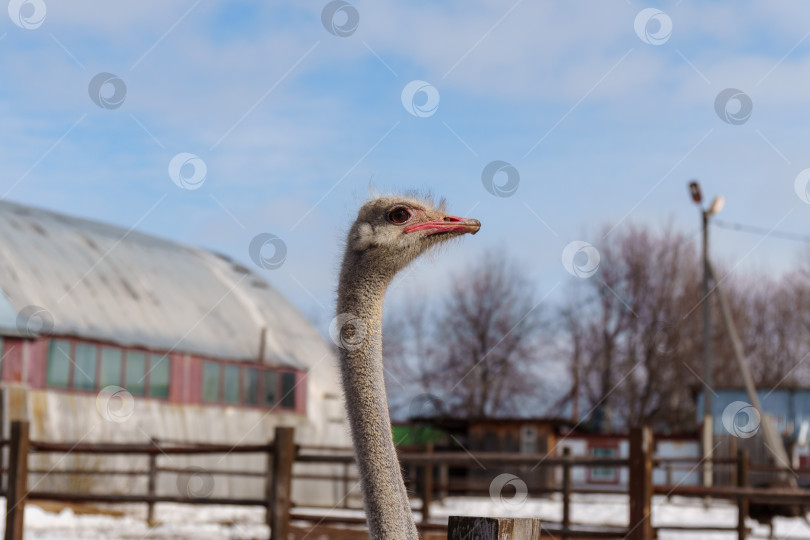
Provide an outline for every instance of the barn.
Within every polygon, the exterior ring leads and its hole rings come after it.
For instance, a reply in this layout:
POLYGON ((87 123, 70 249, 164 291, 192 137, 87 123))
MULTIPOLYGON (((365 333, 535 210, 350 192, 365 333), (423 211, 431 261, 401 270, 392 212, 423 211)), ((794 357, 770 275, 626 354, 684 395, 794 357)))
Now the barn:
MULTIPOLYGON (((30 420, 32 439, 55 441, 144 442, 154 438, 176 442, 263 443, 271 439, 274 426, 294 426, 297 444, 350 446, 334 352, 318 332, 284 297, 252 270, 224 256, 122 228, 0 200, 0 386, 2 390, 2 431, 7 437, 10 417, 30 420)), ((215 494, 223 495, 259 493, 265 488, 262 478, 217 478, 215 494)), ((299 486, 298 500, 330 503, 332 490, 317 486, 299 486)), ((242 457, 232 466, 265 468, 262 456, 242 457)), ((128 489, 124 478, 118 490, 128 489)))

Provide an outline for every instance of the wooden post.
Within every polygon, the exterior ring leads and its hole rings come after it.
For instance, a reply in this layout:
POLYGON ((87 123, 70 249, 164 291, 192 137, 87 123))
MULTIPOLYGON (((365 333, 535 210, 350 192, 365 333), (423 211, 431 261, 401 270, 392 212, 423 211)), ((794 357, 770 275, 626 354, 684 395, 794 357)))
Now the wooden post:
POLYGON ((532 518, 497 518, 450 516, 448 524, 448 533, 447 540, 467 540, 471 539, 482 540, 540 540, 540 519, 532 518))
MULTIPOLYGON (((535 468, 535 474, 530 481, 536 481, 542 488, 549 489, 555 487, 556 481, 554 467, 544 467, 543 466, 535 468)), ((540 454, 548 455, 556 446, 552 434, 547 433, 538 437, 536 441, 535 451, 540 454)))
MULTIPOLYGON (((154 497, 156 494, 157 459, 157 454, 150 454, 148 458, 148 471, 147 492, 150 497, 154 497)), ((155 505, 154 501, 150 499, 147 503, 147 525, 151 527, 155 526, 154 509, 155 505)), ((151 443, 156 446, 158 443, 156 439, 152 438, 151 443)))
POLYGON ((274 480, 273 470, 274 464, 273 442, 271 439, 268 443, 269 448, 267 452, 267 461, 265 483, 266 515, 266 522, 269 528, 271 526, 273 507, 272 503, 273 495, 273 478, 274 480))
POLYGON ((653 443, 651 431, 648 427, 631 428, 630 436, 629 481, 630 515, 628 540, 649 540, 653 537, 650 517, 652 496, 652 463, 653 443))
POLYGON ((449 465, 445 462, 443 462, 438 465, 440 489, 439 492, 439 497, 442 501, 448 497, 449 479, 449 465))
MULTIPOLYGON (((422 506, 422 522, 423 524, 428 522, 430 518, 430 507, 432 499, 433 483, 433 467, 431 463, 426 463, 423 468, 422 488, 421 492, 422 506)), ((429 455, 433 453, 433 442, 429 440, 426 444, 425 454, 429 455)))
MULTIPOLYGON (((729 444, 729 449, 726 455, 736 457, 739 461, 739 453, 738 438, 736 437, 731 437, 726 439, 729 444)), ((739 469, 739 462, 738 460, 736 465, 730 473, 734 476, 729 484, 735 486, 739 485, 739 479, 738 475, 739 469)))
POLYGON ((29 439, 29 422, 16 420, 11 422, 7 496, 6 501, 6 515, 5 540, 23 540, 23 524, 25 500, 27 493, 28 457, 29 439))
POLYGON ((290 427, 276 427, 273 450, 269 457, 268 469, 269 475, 267 485, 268 513, 267 511, 268 525, 270 529, 270 540, 286 540, 289 526, 289 514, 291 503, 291 493, 292 469, 296 451, 294 440, 294 429, 290 427))
POLYGON ((350 482, 350 468, 351 464, 348 462, 343 464, 343 493, 342 504, 343 508, 349 508, 349 497, 351 489, 350 482))
MULTIPOLYGON (((671 488, 674 484, 673 465, 671 462, 667 462, 666 467, 666 485, 671 488)), ((667 501, 671 501, 673 497, 671 491, 667 496, 667 501)))
MULTIPOLYGON (((748 454, 746 450, 738 450, 737 454, 736 475, 738 488, 744 488, 748 486, 748 480, 749 458, 748 454)), ((738 540, 745 540, 747 535, 745 520, 748 514, 748 500, 744 497, 737 498, 738 515, 737 534, 738 540)))
POLYGON ((563 464, 562 490, 563 504, 562 527, 562 540, 568 540, 570 537, 568 533, 570 529, 570 509, 571 487, 571 465, 569 460, 571 452, 570 446, 563 448, 563 456, 567 459, 563 464))

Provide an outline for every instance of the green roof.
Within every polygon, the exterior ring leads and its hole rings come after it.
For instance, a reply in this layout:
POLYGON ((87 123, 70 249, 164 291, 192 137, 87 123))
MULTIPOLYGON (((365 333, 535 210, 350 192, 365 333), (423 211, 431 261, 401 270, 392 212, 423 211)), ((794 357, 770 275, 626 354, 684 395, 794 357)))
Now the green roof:
POLYGON ((400 446, 407 446, 422 445, 428 442, 436 442, 446 437, 446 431, 430 426, 394 425, 392 429, 395 445, 400 446))

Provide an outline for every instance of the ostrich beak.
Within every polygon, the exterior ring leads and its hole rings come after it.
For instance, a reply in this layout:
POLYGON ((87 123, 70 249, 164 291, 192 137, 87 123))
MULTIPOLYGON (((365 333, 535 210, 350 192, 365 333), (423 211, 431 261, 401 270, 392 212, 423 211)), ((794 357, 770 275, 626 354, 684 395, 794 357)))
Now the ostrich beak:
POLYGON ((414 224, 405 228, 403 232, 408 233, 421 230, 429 231, 427 236, 442 233, 456 232, 465 233, 476 234, 479 230, 481 226, 480 221, 470 218, 465 218, 449 215, 445 215, 440 219, 414 224))

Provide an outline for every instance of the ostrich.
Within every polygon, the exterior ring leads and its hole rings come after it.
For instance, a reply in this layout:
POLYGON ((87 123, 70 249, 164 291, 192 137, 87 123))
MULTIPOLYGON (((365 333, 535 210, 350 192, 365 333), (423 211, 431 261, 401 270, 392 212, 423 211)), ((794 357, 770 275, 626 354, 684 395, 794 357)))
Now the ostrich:
POLYGON ((341 347, 340 352, 340 368, 352 438, 359 470, 361 487, 371 540, 412 540, 418 537, 400 467, 393 442, 384 383, 382 353, 382 310, 385 291, 395 274, 428 249, 449 239, 468 233, 475 234, 480 228, 479 220, 456 217, 445 213, 443 204, 433 205, 431 201, 410 197, 388 197, 372 199, 362 206, 349 232, 339 280, 337 308, 341 347))

